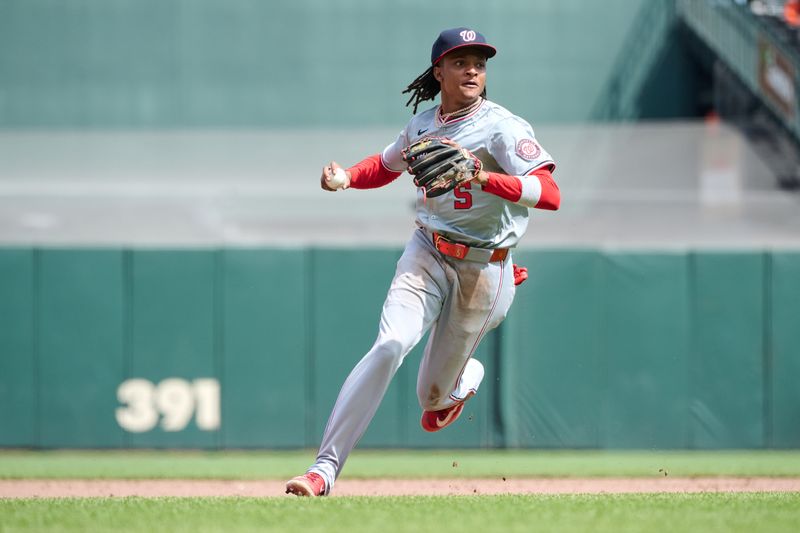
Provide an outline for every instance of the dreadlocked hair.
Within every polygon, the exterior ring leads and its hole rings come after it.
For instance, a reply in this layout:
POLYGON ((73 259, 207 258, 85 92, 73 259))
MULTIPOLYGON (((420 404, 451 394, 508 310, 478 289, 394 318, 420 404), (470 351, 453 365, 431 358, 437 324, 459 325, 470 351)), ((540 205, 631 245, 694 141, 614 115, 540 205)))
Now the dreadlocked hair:
POLYGON ((413 102, 413 113, 416 114, 419 103, 423 101, 433 100, 440 91, 440 84, 433 74, 433 66, 431 66, 415 79, 401 94, 412 93, 406 104, 407 107, 413 102))
MULTIPOLYGON (((402 91, 402 94, 412 93, 405 105, 410 106, 413 100, 413 114, 416 114, 418 106, 421 102, 434 99, 441 90, 440 82, 435 77, 433 73, 434 66, 431 66, 420 75, 402 91)), ((481 96, 485 99, 487 96, 485 86, 481 96)))

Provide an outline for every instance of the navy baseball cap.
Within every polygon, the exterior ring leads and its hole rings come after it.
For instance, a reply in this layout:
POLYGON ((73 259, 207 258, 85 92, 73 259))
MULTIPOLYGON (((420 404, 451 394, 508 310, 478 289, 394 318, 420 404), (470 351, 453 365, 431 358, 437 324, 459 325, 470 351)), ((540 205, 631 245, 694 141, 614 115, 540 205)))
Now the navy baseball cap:
POLYGON ((485 37, 480 33, 467 27, 460 27, 442 31, 433 45, 431 55, 431 61, 434 66, 443 56, 452 51, 459 48, 474 47, 482 48, 489 58, 493 57, 496 53, 496 49, 487 43, 485 37))

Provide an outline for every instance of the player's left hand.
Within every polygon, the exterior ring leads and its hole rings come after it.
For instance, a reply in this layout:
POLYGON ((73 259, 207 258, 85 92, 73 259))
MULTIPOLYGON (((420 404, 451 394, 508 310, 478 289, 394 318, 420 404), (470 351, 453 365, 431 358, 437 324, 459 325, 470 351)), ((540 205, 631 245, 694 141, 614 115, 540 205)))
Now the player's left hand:
POLYGON ((447 138, 443 138, 442 143, 449 145, 457 149, 462 150, 477 161, 477 169, 479 170, 473 172, 474 177, 470 180, 467 180, 482 186, 488 182, 488 174, 482 170, 482 164, 478 158, 470 151, 463 147, 455 141, 447 138))
POLYGON ((474 177, 471 181, 479 185, 485 185, 488 181, 489 177, 487 173, 485 171, 481 170, 476 173, 474 177))
POLYGON ((482 162, 468 150, 449 139, 433 137, 427 137, 419 140, 403 150, 402 155, 404 160, 408 165, 408 172, 415 177, 414 182, 416 186, 424 189, 427 197, 432 198, 450 192, 456 187, 466 182, 471 181, 479 175, 482 167, 482 162))

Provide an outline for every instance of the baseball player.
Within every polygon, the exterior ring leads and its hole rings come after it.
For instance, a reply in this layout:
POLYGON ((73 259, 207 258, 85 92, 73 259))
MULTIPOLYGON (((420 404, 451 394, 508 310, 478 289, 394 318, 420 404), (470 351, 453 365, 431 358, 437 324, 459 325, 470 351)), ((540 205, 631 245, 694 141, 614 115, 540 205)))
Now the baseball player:
POLYGON ((438 431, 453 423, 460 415, 466 401, 476 393, 484 374, 483 365, 472 357, 481 339, 504 320, 515 294, 515 285, 527 279, 527 271, 512 264, 511 252, 527 229, 530 208, 558 210, 561 194, 551 175, 556 164, 537 140, 529 123, 486 98, 486 63, 497 52, 478 31, 462 27, 442 31, 432 46, 431 66, 405 89, 415 114, 397 138, 382 151, 344 170, 334 160, 322 169, 321 186, 326 191, 379 188, 391 182, 408 169, 415 177, 418 193, 415 229, 399 261, 382 310, 377 340, 345 380, 327 424, 316 461, 304 475, 293 478, 286 484, 286 492, 301 496, 329 495, 348 457, 373 417, 393 376, 411 349, 431 330, 418 373, 417 394, 422 410, 421 427, 428 432, 438 431), (441 104, 416 115, 418 103, 433 99, 441 92, 441 104), (420 164, 434 169, 423 177, 420 164))

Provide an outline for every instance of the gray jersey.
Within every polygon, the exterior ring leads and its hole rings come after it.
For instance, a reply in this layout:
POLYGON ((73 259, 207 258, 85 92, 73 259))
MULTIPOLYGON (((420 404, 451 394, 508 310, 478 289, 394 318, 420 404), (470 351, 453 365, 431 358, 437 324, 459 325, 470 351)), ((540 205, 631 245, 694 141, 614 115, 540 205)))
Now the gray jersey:
MULTIPOLYGON (((401 151, 420 138, 426 136, 448 137, 469 150, 482 161, 484 170, 515 176, 526 176, 536 169, 555 166, 552 158, 537 141, 531 125, 499 105, 489 101, 483 101, 482 105, 471 114, 442 125, 437 118, 438 106, 414 116, 399 135, 396 141, 385 148, 381 155, 384 165, 391 170, 404 171, 407 166, 402 159, 401 151)), ((447 194, 434 198, 426 198, 420 188, 417 198, 417 221, 419 225, 462 243, 483 248, 497 248, 514 247, 527 229, 530 208, 522 202, 515 203, 483 191, 478 184, 468 183, 447 194)), ((530 186, 523 178, 523 191, 530 186)))

